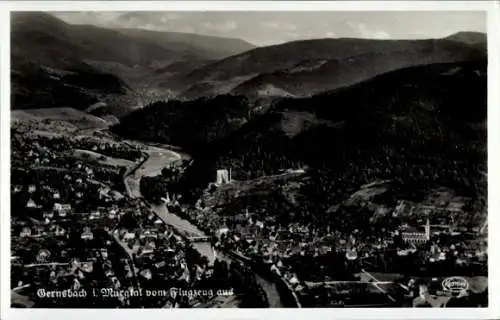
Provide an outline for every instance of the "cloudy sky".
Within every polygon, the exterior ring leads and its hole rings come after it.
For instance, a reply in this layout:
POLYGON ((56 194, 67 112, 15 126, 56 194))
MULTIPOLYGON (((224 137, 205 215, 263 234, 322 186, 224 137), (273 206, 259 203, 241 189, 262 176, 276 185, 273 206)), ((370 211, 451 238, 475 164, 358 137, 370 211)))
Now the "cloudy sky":
POLYGON ((69 23, 80 24, 91 24, 113 28, 121 27, 192 33, 243 39, 256 45, 267 45, 300 39, 348 37, 388 39, 410 39, 443 37, 459 31, 473 31, 486 32, 486 14, 482 12, 424 12, 411 11, 401 12, 394 11, 364 12, 357 11, 345 12, 338 11, 324 12, 191 12, 157 12, 58 12, 53 14, 69 23))

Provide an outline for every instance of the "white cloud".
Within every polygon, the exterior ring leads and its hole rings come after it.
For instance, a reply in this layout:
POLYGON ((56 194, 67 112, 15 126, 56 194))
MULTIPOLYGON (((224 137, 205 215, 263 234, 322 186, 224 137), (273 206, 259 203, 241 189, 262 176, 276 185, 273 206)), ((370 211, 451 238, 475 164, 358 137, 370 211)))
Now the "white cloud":
POLYGON ((159 30, 159 29, 156 25, 149 23, 148 24, 141 26, 137 27, 141 29, 152 30, 159 30))
POLYGON ((391 35, 388 33, 382 30, 373 29, 368 27, 364 24, 362 23, 358 24, 354 24, 349 22, 347 24, 352 28, 356 30, 361 38, 378 39, 390 39, 391 35))
POLYGON ((346 37, 380 39, 399 39, 432 38, 444 36, 459 31, 469 30, 486 31, 485 16, 484 12, 424 12, 412 11, 402 12, 396 11, 362 12, 241 12, 209 11, 205 12, 175 11, 128 12, 120 11, 109 12, 103 11, 91 11, 87 12, 54 12, 53 14, 70 23, 83 24, 92 24, 105 27, 118 28, 126 27, 133 28, 137 27, 180 32, 195 33, 243 39, 259 45, 273 44, 291 40, 315 38, 337 38, 346 37))
POLYGON ((380 31, 377 31, 373 32, 371 37, 375 39, 380 39, 384 40, 385 39, 389 39, 391 38, 390 34, 384 31, 378 30, 380 31))
POLYGON ((202 24, 202 27, 206 30, 211 30, 221 32, 227 32, 233 30, 237 28, 237 25, 235 21, 226 21, 228 22, 220 23, 216 23, 206 22, 202 24))
POLYGON ((119 12, 52 12, 53 15, 67 22, 78 24, 92 24, 105 26, 110 24, 114 24, 118 18, 123 14, 119 12))
POLYGON ((168 21, 175 20, 179 20, 180 18, 181 17, 177 14, 169 13, 168 14, 164 14, 160 19, 161 22, 163 23, 167 23, 168 21))
POLYGON ((270 28, 279 30, 288 31, 296 31, 298 27, 291 23, 287 23, 272 21, 262 22, 262 26, 266 28, 270 28))

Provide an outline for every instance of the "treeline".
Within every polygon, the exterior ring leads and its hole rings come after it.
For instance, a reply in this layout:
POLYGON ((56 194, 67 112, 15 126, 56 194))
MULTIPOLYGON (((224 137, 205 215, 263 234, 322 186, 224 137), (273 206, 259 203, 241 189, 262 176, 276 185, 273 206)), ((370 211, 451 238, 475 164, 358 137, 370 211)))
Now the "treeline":
POLYGON ((82 65, 67 71, 49 71, 33 63, 16 63, 13 67, 11 74, 12 78, 12 103, 13 109, 24 109, 51 108, 64 106, 79 109, 84 109, 99 101, 100 96, 107 94, 124 95, 126 92, 126 85, 118 78, 113 75, 100 72, 93 68, 87 65, 82 65))
MULTIPOLYGON (((247 110, 246 99, 241 97, 223 96, 207 100, 201 99, 184 103, 157 104, 133 114, 117 131, 132 127, 128 132, 137 138, 171 143, 192 149, 195 161, 175 187, 186 195, 183 200, 196 200, 209 181, 214 181, 216 168, 231 168, 234 179, 243 180, 279 173, 284 169, 308 168, 309 181, 303 187, 300 207, 293 209, 295 218, 311 219, 310 215, 317 216, 317 223, 331 219, 323 212, 363 185, 377 179, 390 179, 395 181, 398 196, 417 200, 422 198, 427 190, 438 185, 448 187, 462 195, 478 199, 473 207, 480 208, 485 205, 486 183, 480 171, 486 172, 486 88, 485 65, 480 63, 434 65, 407 69, 390 73, 352 87, 309 98, 280 100, 262 115, 256 116, 236 130, 227 130, 231 118, 244 115, 247 110), (307 113, 312 120, 293 135, 287 134, 297 124, 297 113, 307 113)), ((285 200, 266 206, 269 215, 289 216, 289 206, 285 200)))
POLYGON ((178 195, 183 193, 189 186, 185 185, 182 173, 180 169, 176 167, 166 167, 162 169, 162 170, 160 175, 152 177, 145 176, 141 178, 140 183, 140 190, 142 195, 148 200, 152 200, 155 202, 159 202, 162 197, 166 197, 167 192, 171 195, 178 195))
POLYGON ((212 99, 204 98, 185 102, 177 100, 155 103, 132 113, 122 118, 120 123, 112 128, 113 132, 122 136, 140 140, 157 142, 179 146, 191 153, 197 153, 212 142, 237 130, 249 115, 249 100, 242 96, 223 95, 212 99))
POLYGON ((62 136, 49 137, 41 136, 31 137, 27 136, 20 139, 15 142, 18 149, 25 148, 29 148, 31 144, 46 146, 55 152, 67 152, 76 149, 81 149, 96 152, 105 156, 124 159, 132 161, 136 161, 145 155, 142 151, 137 148, 130 147, 130 145, 113 143, 101 142, 91 138, 85 138, 73 139, 62 136))
MULTIPOLYGON (((486 78, 477 76, 472 66, 466 65, 456 74, 443 76, 442 72, 457 66, 453 65, 428 67, 399 71, 334 93, 302 99, 284 99, 278 102, 272 111, 250 122, 233 135, 215 145, 221 156, 219 163, 224 163, 226 158, 243 164, 242 173, 235 169, 235 174, 252 176, 272 172, 269 163, 277 162, 272 166, 276 172, 284 161, 303 162, 317 167, 326 166, 331 168, 367 159, 381 159, 403 165, 400 159, 392 158, 402 153, 413 156, 422 154, 419 163, 426 162, 428 157, 440 162, 446 156, 435 152, 445 147, 444 153, 449 153, 457 160, 471 159, 473 163, 483 165, 486 136, 486 130, 474 129, 473 125, 484 122, 486 114, 486 78), (292 121, 286 122, 285 116, 295 112, 312 113, 317 119, 328 123, 304 130, 292 138, 285 136, 283 127, 294 125, 292 121), (433 151, 424 152, 429 146, 433 151)), ((374 163, 368 168, 383 167, 374 163)))

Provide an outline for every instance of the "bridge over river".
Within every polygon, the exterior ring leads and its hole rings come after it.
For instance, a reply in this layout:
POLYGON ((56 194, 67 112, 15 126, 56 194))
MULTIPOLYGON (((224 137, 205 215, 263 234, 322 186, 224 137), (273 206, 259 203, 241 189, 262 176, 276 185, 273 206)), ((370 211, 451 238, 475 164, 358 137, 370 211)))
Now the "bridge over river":
MULTIPOLYGON (((202 231, 188 221, 176 215, 169 212, 165 204, 160 204, 151 204, 151 208, 158 216, 161 220, 177 229, 180 233, 185 235, 193 241, 193 247, 202 255, 208 258, 210 263, 214 262, 215 258, 229 262, 233 260, 221 252, 216 252, 209 241, 209 237, 202 231)), ((131 197, 142 197, 140 190, 140 179, 144 176, 154 176, 160 174, 162 168, 182 158, 181 154, 156 145, 150 146, 148 152, 149 156, 147 160, 139 165, 137 169, 124 177, 127 191, 131 197)), ((266 294, 270 308, 280 308, 284 307, 281 297, 276 284, 262 277, 258 274, 254 273, 257 282, 263 289, 266 294)))

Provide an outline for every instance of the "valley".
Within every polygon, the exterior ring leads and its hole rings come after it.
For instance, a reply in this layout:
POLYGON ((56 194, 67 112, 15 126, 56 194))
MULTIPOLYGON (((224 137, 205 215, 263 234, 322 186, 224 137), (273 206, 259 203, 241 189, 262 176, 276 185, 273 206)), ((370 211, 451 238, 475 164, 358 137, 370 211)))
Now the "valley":
POLYGON ((16 13, 11 16, 11 174, 12 294, 14 307, 55 308, 237 308, 394 307, 478 307, 488 305, 488 269, 487 68, 486 33, 462 31, 441 38, 387 39, 309 37, 270 45, 256 45, 236 37, 114 26, 72 24, 47 13, 16 13), (112 299, 90 297, 78 300, 41 299, 36 292, 38 288, 92 292, 96 288, 108 288, 114 292, 158 292, 153 296, 115 294, 112 299), (458 297, 440 287, 450 277, 464 279, 469 285, 458 297), (179 295, 183 291, 202 292, 197 295, 179 295))

